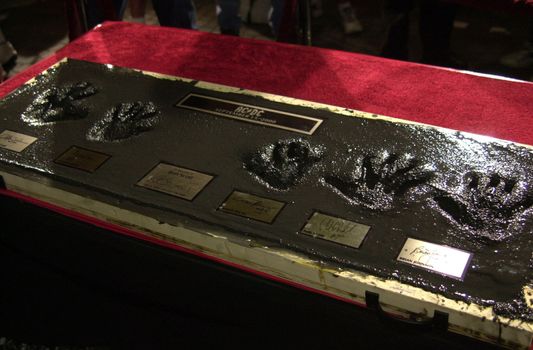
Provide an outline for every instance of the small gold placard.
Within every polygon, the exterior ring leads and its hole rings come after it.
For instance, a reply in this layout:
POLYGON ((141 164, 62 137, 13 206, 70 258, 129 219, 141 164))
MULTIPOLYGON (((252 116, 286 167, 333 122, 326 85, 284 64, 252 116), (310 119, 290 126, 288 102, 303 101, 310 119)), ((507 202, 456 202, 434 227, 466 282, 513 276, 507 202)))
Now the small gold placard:
POLYGON ((192 170, 164 163, 160 163, 136 184, 139 186, 188 200, 193 200, 207 185, 213 178, 213 176, 192 170))
POLYGON ((73 146, 65 152, 54 161, 59 164, 77 169, 83 170, 91 173, 95 171, 111 157, 111 156, 103 153, 85 149, 77 146, 73 146))
POLYGON ((64 165, 72 168, 87 171, 91 173, 95 172, 98 168, 108 160, 111 156, 104 153, 94 151, 76 146, 72 146, 64 153, 58 157, 55 161, 58 164, 64 165))
POLYGON ((219 208, 222 211, 232 214, 268 223, 272 223, 283 207, 284 207, 285 203, 269 199, 238 191, 234 191, 219 208))
POLYGON ((302 230, 302 233, 326 240, 355 248, 359 248, 367 234, 370 228, 370 226, 365 225, 355 222, 315 212, 306 224, 302 230))
POLYGON ((403 247, 397 259, 399 261, 424 268, 433 271, 452 277, 459 279, 463 279, 467 267, 472 257, 471 253, 454 248, 435 244, 410 238, 408 238, 403 247))
POLYGON ((0 135, 0 148, 2 148, 17 152, 21 152, 34 142, 38 139, 37 138, 7 130, 4 130, 0 135))

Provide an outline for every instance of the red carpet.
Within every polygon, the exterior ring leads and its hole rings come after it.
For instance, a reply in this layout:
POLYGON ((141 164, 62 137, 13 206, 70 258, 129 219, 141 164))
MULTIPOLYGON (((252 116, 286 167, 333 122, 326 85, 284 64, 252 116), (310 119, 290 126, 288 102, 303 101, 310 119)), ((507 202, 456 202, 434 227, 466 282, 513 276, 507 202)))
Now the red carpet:
POLYGON ((65 47, 56 54, 0 85, 1 97, 61 58, 68 57, 158 72, 335 105, 486 135, 533 145, 533 84, 491 79, 428 66, 345 52, 231 37, 199 32, 119 22, 108 22, 65 47))

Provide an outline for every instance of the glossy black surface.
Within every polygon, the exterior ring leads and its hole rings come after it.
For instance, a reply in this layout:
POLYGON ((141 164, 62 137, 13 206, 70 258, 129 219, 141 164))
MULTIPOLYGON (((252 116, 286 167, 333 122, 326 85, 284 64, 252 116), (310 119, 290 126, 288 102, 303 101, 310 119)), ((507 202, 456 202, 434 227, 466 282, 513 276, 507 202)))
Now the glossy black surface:
POLYGON ((0 127, 40 138, 21 154, 0 149, 0 159, 4 170, 45 181, 85 196, 155 217, 160 221, 203 229, 228 231, 233 239, 273 247, 284 247, 306 254, 321 264, 341 268, 348 267, 388 279, 394 279, 456 299, 491 306, 500 314, 533 321, 533 313, 525 305, 521 288, 532 280, 532 199, 533 155, 531 149, 487 138, 423 126, 342 116, 323 110, 286 105, 251 96, 211 91, 194 87, 192 83, 160 79, 127 69, 76 61, 70 61, 44 75, 35 85, 23 87, 0 103, 0 127), (291 132, 178 108, 174 105, 190 92, 325 119, 313 136, 301 136, 291 132), (55 86, 73 84, 85 80, 97 87, 100 92, 82 100, 89 108, 87 118, 30 126, 21 119, 22 114, 41 92, 55 86), (474 253, 463 282, 398 262, 396 258, 407 237, 450 246, 474 253), (96 142, 86 138, 89 130, 115 105, 129 101, 151 101, 160 112, 159 122, 148 131, 116 142, 96 142), (218 176, 191 202, 146 190, 135 185, 146 172, 161 161, 218 176), (300 230, 314 211, 321 211, 372 227, 364 243, 358 250, 300 234, 300 230), (226 214, 216 209, 234 189, 288 203, 272 225, 226 214), (55 164, 52 160, 73 145, 108 154, 113 157, 92 175, 55 164), (259 167, 278 166, 270 177, 250 172, 250 156, 255 154, 259 167), (281 150, 289 164, 268 154, 275 149, 281 150), (282 180, 276 179, 284 168, 295 173, 282 180), (310 162, 300 162, 304 154, 311 155, 310 162))

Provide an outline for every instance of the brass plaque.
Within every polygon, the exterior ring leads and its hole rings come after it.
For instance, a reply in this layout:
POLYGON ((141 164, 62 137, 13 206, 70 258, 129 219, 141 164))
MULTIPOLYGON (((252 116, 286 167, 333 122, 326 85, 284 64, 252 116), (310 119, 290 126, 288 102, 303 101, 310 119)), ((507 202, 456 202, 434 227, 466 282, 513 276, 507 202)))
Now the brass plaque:
POLYGON ((143 187, 187 200, 193 200, 207 185, 214 177, 213 176, 196 171, 164 163, 160 163, 155 167, 149 173, 138 182, 137 185, 143 187))
POLYGON ((365 225, 355 222, 315 212, 306 224, 302 230, 302 233, 326 240, 355 248, 359 248, 367 234, 370 228, 370 226, 365 225))
POLYGON ((247 122, 277 128, 308 135, 312 135, 322 123, 322 119, 282 111, 255 105, 251 105, 219 98, 196 94, 191 93, 178 103, 177 102, 176 106, 215 115, 247 122))
POLYGON ((268 223, 272 223, 286 203, 273 200, 238 191, 234 191, 219 208, 222 211, 232 214, 268 223))
POLYGON ((73 146, 64 153, 58 157, 55 161, 58 164, 86 171, 91 173, 95 171, 111 157, 111 156, 103 153, 86 149, 77 146, 73 146))
POLYGON ((420 267, 462 280, 466 271, 466 269, 472 257, 471 253, 454 248, 435 244, 411 238, 408 238, 396 260, 420 267))
POLYGON ((7 130, 4 130, 0 135, 0 148, 2 148, 17 152, 21 152, 34 142, 38 139, 37 138, 7 130))

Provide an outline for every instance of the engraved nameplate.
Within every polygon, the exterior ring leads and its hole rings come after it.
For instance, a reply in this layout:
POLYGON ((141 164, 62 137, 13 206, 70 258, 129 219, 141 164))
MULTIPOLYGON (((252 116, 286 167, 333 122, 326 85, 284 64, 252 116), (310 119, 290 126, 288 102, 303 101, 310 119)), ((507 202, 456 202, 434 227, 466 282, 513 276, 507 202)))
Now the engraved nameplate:
POLYGON ((285 203, 269 199, 238 191, 234 191, 219 208, 222 211, 232 214, 268 223, 272 223, 283 207, 284 207, 285 203))
POLYGON ((359 248, 367 234, 370 228, 370 226, 365 225, 355 222, 315 212, 306 224, 302 230, 302 233, 326 240, 355 248, 359 248))
POLYGON ((452 277, 459 279, 463 279, 466 269, 472 257, 471 253, 446 246, 439 245, 410 238, 408 238, 403 247, 397 259, 399 261, 424 268, 433 271, 452 277))
POLYGON ((323 121, 320 119, 276 110, 247 104, 239 103, 227 100, 195 94, 190 94, 179 102, 177 106, 189 109, 248 122, 296 132, 309 135, 313 134, 323 121))
POLYGON ((103 153, 85 149, 77 146, 73 146, 65 152, 56 159, 55 163, 89 172, 94 172, 112 156, 103 153))
POLYGON ((38 139, 37 138, 7 130, 4 130, 0 135, 0 148, 2 148, 17 152, 21 152, 34 142, 38 139))
POLYGON ((188 200, 193 200, 207 185, 214 177, 213 176, 189 169, 176 166, 164 163, 160 163, 148 173, 136 184, 139 186, 188 200))

